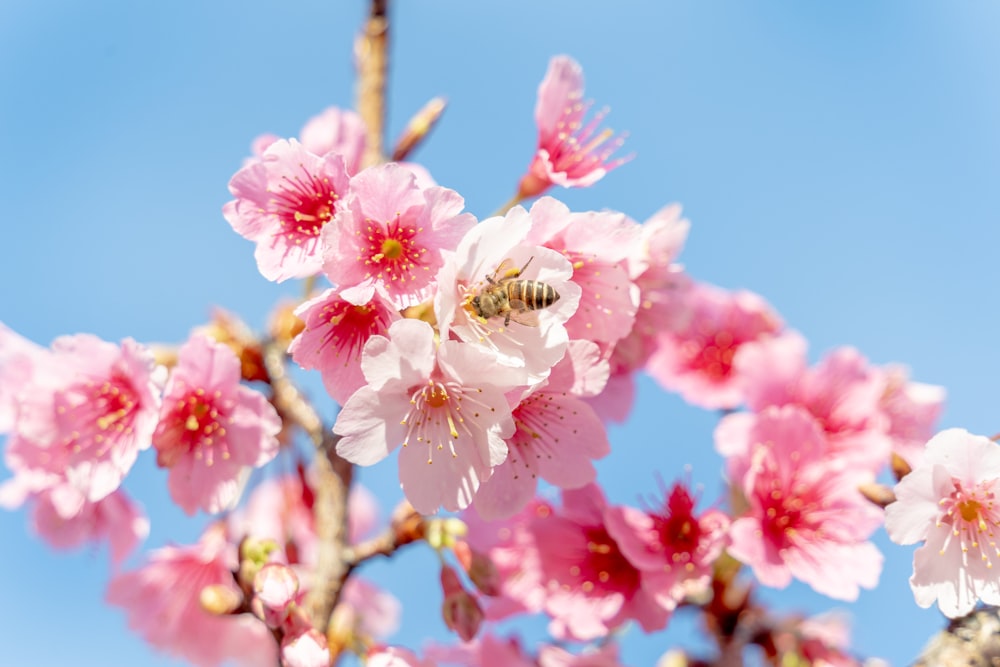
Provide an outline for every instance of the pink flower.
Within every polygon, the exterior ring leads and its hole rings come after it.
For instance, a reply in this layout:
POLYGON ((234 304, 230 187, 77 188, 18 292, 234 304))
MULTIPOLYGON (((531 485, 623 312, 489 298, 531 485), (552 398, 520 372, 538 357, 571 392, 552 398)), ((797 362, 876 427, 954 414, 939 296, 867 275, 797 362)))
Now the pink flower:
POLYGON ((201 667, 213 667, 231 659, 245 665, 259 666, 274 665, 277 657, 275 644, 265 625, 251 616, 215 616, 203 610, 199 603, 199 596, 205 587, 212 585, 228 588, 237 596, 242 595, 232 576, 237 564, 236 548, 225 540, 222 529, 215 527, 208 530, 196 545, 184 547, 165 547, 151 553, 147 564, 140 569, 114 576, 108 586, 107 601, 126 610, 130 628, 140 634, 153 646, 201 667))
POLYGON ((642 230, 638 223, 623 214, 609 211, 599 212, 571 213, 566 205, 548 196, 535 202, 530 212, 533 223, 526 241, 558 251, 573 264, 573 282, 581 287, 582 293, 578 309, 566 325, 570 337, 611 344, 626 336, 632 328, 639 303, 639 289, 629 278, 627 259, 636 253, 640 243, 642 230))
MULTIPOLYGON (((367 138, 364 122, 358 114, 352 111, 331 106, 309 119, 300 132, 299 141, 306 150, 316 155, 323 156, 329 153, 339 155, 344 162, 348 175, 354 176, 360 169, 367 138)), ((260 158, 267 149, 282 138, 272 134, 264 134, 255 138, 252 144, 252 151, 255 157, 249 159, 248 164, 260 158)))
POLYGON ((385 639, 397 631, 403 607, 397 598, 368 581, 358 576, 353 576, 345 583, 343 592, 334 614, 340 624, 350 626, 352 634, 377 639, 385 639))
POLYGON ((0 322, 0 433, 9 433, 16 425, 17 397, 23 387, 27 385, 31 378, 34 365, 46 356, 47 352, 44 348, 22 337, 0 322))
POLYGON ((899 366, 889 366, 882 369, 885 377, 885 387, 879 401, 881 410, 888 420, 888 434, 893 444, 893 450, 905 459, 911 467, 918 465, 925 449, 926 442, 933 436, 936 424, 944 407, 945 391, 944 387, 909 381, 907 370, 899 366))
POLYGON ((255 604, 254 609, 257 614, 269 627, 276 628, 280 627, 288 617, 290 606, 294 603, 299 592, 299 580, 293 569, 283 563, 273 562, 268 562, 254 576, 253 587, 255 604))
POLYGON ((342 207, 342 198, 347 194, 349 179, 342 157, 331 153, 321 157, 310 152, 295 140, 280 140, 269 146, 259 161, 252 162, 237 172, 230 181, 229 188, 235 198, 223 207, 223 215, 236 232, 257 244, 255 255, 260 273, 269 280, 280 282, 290 278, 301 278, 319 274, 323 265, 322 230, 342 207))
POLYGON ((647 370, 665 389, 678 392, 690 403, 710 409, 727 409, 737 407, 744 399, 744 390, 740 375, 734 369, 734 356, 747 343, 771 336, 781 328, 781 321, 761 297, 748 291, 728 292, 706 284, 694 283, 682 293, 689 315, 676 328, 662 333, 658 339, 658 347, 648 362, 647 370))
POLYGON ((360 171, 367 138, 365 125, 361 117, 353 111, 331 106, 309 119, 300 132, 299 139, 304 148, 315 155, 324 155, 332 153, 340 156, 343 160, 348 174, 352 176, 360 171))
POLYGON ((389 163, 364 170, 352 180, 350 194, 345 201, 336 225, 327 226, 323 233, 325 273, 331 281, 345 289, 342 296, 353 303, 362 304, 371 300, 372 287, 379 286, 397 307, 402 308, 418 304, 431 296, 435 274, 442 265, 442 251, 455 249, 463 235, 475 225, 475 217, 463 212, 464 200, 456 192, 442 187, 420 188, 411 171, 397 164, 389 163))
POLYGON ((685 296, 691 281, 675 261, 685 241, 690 224, 687 220, 680 217, 681 208, 677 205, 670 205, 659 211, 643 224, 641 242, 635 253, 628 258, 629 276, 639 289, 639 305, 631 328, 625 337, 615 342, 609 355, 611 374, 607 389, 589 401, 605 421, 624 422, 630 412, 635 393, 633 374, 646 366, 659 344, 660 334, 665 331, 679 330, 686 326, 691 310, 685 296))
POLYGON ((563 357, 569 338, 564 325, 575 312, 580 301, 581 288, 571 280, 573 269, 569 261, 553 250, 532 244, 526 240, 533 220, 521 206, 515 206, 502 218, 496 217, 485 220, 465 235, 454 254, 449 256, 437 277, 438 289, 434 304, 436 318, 443 339, 452 334, 465 341, 492 351, 503 365, 521 369, 528 375, 525 384, 538 382, 546 377, 552 367, 563 357), (475 298, 487 298, 504 286, 489 284, 503 281, 508 271, 515 271, 526 269, 517 279, 530 280, 552 287, 559 297, 554 303, 532 310, 511 313, 510 321, 506 323, 503 314, 487 318, 476 312, 475 298))
POLYGON ((847 460, 847 464, 875 473, 888 462, 891 441, 887 434, 888 420, 880 406, 886 385, 883 373, 869 365, 856 349, 844 347, 833 351, 814 367, 808 368, 806 362, 806 342, 798 333, 788 332, 781 336, 746 345, 742 348, 735 362, 737 371, 746 381, 746 402, 752 410, 759 411, 767 406, 800 405, 815 417, 828 436, 828 454, 847 460))
POLYGON ((413 653, 406 649, 398 647, 392 647, 381 646, 372 649, 368 652, 365 663, 366 667, 435 667, 433 662, 429 659, 420 659, 413 653))
POLYGON ((389 337, 373 336, 363 351, 362 368, 368 385, 358 390, 342 409, 333 430, 342 437, 337 446, 338 453, 350 462, 363 466, 379 462, 402 442, 399 460, 400 481, 407 499, 420 513, 433 513, 440 505, 451 512, 468 506, 481 484, 508 454, 504 440, 514 433, 514 425, 504 393, 521 383, 523 377, 518 371, 498 365, 495 358, 478 347, 448 340, 435 347, 433 328, 419 320, 400 320, 390 326, 389 337))
POLYGON ((118 490, 98 501, 85 503, 79 512, 71 518, 61 516, 51 498, 51 492, 42 492, 36 496, 32 516, 35 531, 51 546, 58 549, 71 549, 88 542, 98 542, 106 539, 109 543, 112 562, 117 565, 149 534, 149 521, 142 513, 140 508, 129 499, 122 490, 118 490))
MULTIPOLYGON (((503 579, 502 588, 503 596, 521 603, 525 611, 543 611, 553 618, 548 629, 556 638, 586 641, 602 637, 629 620, 635 620, 647 632, 663 629, 670 614, 641 586, 641 573, 629 560, 609 532, 605 517, 607 506, 600 488, 593 484, 579 489, 563 491, 563 509, 557 510, 543 503, 532 505, 508 524, 499 529, 506 537, 488 549, 503 579)), ((483 543, 481 537, 470 532, 470 542, 483 543)), ((489 617, 497 618, 497 610, 489 609, 489 617)))
POLYGON ((481 487, 475 502, 478 513, 485 519, 508 517, 521 510, 535 494, 539 477, 560 488, 578 488, 593 482, 597 476, 592 460, 604 457, 611 451, 604 426, 592 409, 581 397, 594 396, 604 389, 608 372, 607 362, 601 360, 597 345, 588 341, 576 340, 570 342, 566 355, 553 369, 548 379, 525 393, 513 413, 517 431, 507 442, 509 450, 508 458, 481 487))
MULTIPOLYGON (((27 355, 15 354, 3 368, 2 383, 20 380, 14 402, 15 420, 5 453, 5 461, 17 476, 5 484, 2 492, 6 504, 21 504, 30 494, 51 490, 48 500, 65 520, 81 512, 85 503, 97 502, 117 490, 142 449, 149 447, 159 405, 161 380, 155 376, 152 353, 134 341, 126 338, 119 347, 90 335, 80 334, 56 339, 50 351, 28 348, 27 355)), ((11 342, 12 333, 0 342, 11 342)))
POLYGON ((664 609, 673 609, 688 595, 703 591, 708 587, 714 563, 726 545, 730 520, 722 511, 709 510, 696 517, 694 510, 695 500, 684 485, 677 482, 658 510, 645 512, 629 507, 610 507, 605 514, 608 530, 626 556, 642 573, 642 585, 664 609))
POLYGON ((874 544, 865 541, 880 524, 881 513, 858 493, 858 485, 866 476, 865 471, 858 471, 829 456, 825 436, 812 416, 799 406, 768 407, 759 414, 734 414, 724 418, 716 429, 717 446, 727 457, 728 475, 733 484, 738 484, 748 505, 747 514, 732 522, 730 554, 751 567, 756 577, 765 585, 783 589, 794 577, 833 599, 856 600, 860 587, 873 588, 877 583, 883 559, 874 544))
POLYGON ((939 609, 950 618, 960 617, 972 611, 978 601, 991 605, 1000 605, 1000 585, 995 566, 998 562, 996 535, 1000 527, 1000 508, 997 504, 997 496, 1000 491, 1000 445, 986 437, 971 434, 963 429, 952 428, 940 432, 929 441, 920 463, 895 486, 896 501, 886 508, 886 530, 893 541, 900 544, 924 542, 914 553, 914 569, 910 582, 917 604, 925 609, 937 601, 939 609))
POLYGON ((479 638, 454 646, 431 645, 426 652, 428 656, 443 664, 471 667, 537 667, 537 663, 526 654, 516 638, 500 638, 486 632, 479 638))
POLYGON ((543 646, 539 651, 538 662, 538 667, 620 667, 618 644, 610 642, 595 648, 591 647, 575 655, 561 647, 552 645, 543 646))
POLYGON ((373 293, 369 302, 357 304, 346 300, 332 288, 297 307, 295 313, 305 324, 305 328, 292 342, 288 351, 299 365, 308 370, 319 370, 326 390, 337 403, 344 404, 354 392, 365 384, 361 366, 361 353, 366 342, 374 335, 384 335, 392 322, 400 319, 398 310, 378 293, 373 293))
POLYGON ((614 133, 609 129, 597 131, 607 111, 602 111, 584 125, 584 119, 593 102, 583 100, 584 85, 582 67, 568 56, 557 56, 551 60, 545 77, 539 87, 535 118, 539 130, 538 147, 527 173, 519 184, 519 198, 523 199, 541 194, 553 184, 565 187, 586 187, 598 181, 608 172, 627 161, 629 157, 610 160, 611 155, 624 143, 623 137, 607 143, 614 133))
POLYGON ((240 361, 229 348, 197 334, 181 347, 166 390, 159 423, 153 438, 158 465, 169 469, 168 485, 172 498, 190 515, 200 508, 210 513, 219 512, 237 500, 241 487, 240 477, 251 468, 263 466, 275 456, 279 446, 277 435, 281 427, 281 421, 276 411, 263 395, 240 384, 240 361))

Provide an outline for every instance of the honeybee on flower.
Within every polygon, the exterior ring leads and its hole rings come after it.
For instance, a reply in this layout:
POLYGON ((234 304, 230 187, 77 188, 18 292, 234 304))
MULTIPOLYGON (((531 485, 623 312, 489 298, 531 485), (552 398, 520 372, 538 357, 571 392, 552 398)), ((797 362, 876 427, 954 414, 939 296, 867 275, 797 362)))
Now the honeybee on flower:
POLYGON ((527 326, 538 326, 537 310, 547 308, 559 300, 560 295, 552 286, 540 281, 520 278, 533 259, 533 256, 519 269, 505 267, 514 265, 513 260, 508 258, 503 260, 491 276, 486 276, 487 286, 479 290, 470 292, 467 296, 464 308, 469 309, 485 324, 490 318, 504 316, 504 327, 509 326, 511 320, 527 326))

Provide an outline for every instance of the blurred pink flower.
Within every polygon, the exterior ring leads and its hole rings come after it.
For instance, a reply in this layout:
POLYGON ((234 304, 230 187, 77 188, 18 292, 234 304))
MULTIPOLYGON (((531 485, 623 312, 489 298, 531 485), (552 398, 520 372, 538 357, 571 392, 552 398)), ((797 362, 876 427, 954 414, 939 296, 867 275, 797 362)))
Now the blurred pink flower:
POLYGON ((290 278, 303 278, 319 274, 323 266, 322 230, 342 207, 342 199, 348 192, 349 178, 342 158, 337 154, 315 155, 294 140, 278 140, 268 147, 259 161, 253 161, 238 171, 230 181, 229 190, 235 198, 223 206, 223 215, 236 232, 257 244, 255 255, 260 273, 269 280, 280 282, 290 278))
POLYGON ((7 507, 21 504, 32 494, 48 491, 47 503, 65 519, 71 519, 83 510, 85 504, 99 501, 117 490, 142 449, 149 447, 159 409, 162 380, 155 374, 153 356, 146 348, 128 338, 119 346, 84 333, 55 340, 50 351, 34 346, 7 329, 0 330, 0 350, 10 354, 0 369, 0 385, 16 382, 17 392, 12 395, 13 421, 4 460, 16 476, 0 487, 0 496, 7 507))
POLYGON ((564 355, 569 338, 565 324, 577 310, 582 289, 572 281, 573 267, 561 254, 526 241, 533 221, 523 207, 515 206, 503 217, 494 217, 483 221, 466 234, 455 253, 449 255, 437 276, 438 290, 433 303, 442 340, 452 334, 464 341, 493 352, 504 366, 522 369, 527 376, 523 384, 535 383, 547 377, 550 370, 564 355), (471 300, 490 288, 487 278, 502 279, 503 272, 528 267, 518 278, 539 281, 552 287, 560 295, 556 302, 542 309, 528 311, 527 315, 537 316, 537 326, 522 323, 526 317, 512 317, 508 325, 501 315, 485 319, 477 316, 471 300))
POLYGON ((420 188, 411 171, 393 162, 366 169, 352 179, 350 193, 342 203, 342 212, 334 224, 323 229, 324 271, 331 282, 340 286, 343 298, 359 305, 370 301, 373 287, 379 287, 399 309, 416 305, 432 296, 434 278, 442 263, 442 251, 454 251, 463 235, 477 223, 471 214, 462 212, 464 200, 457 192, 441 187, 420 188))
POLYGON ((181 347, 167 386, 159 423, 153 437, 158 466, 169 468, 168 485, 172 499, 190 515, 200 508, 211 513, 220 512, 237 500, 242 487, 240 477, 252 468, 259 467, 273 459, 279 448, 277 437, 282 423, 276 411, 263 395, 240 384, 240 361, 230 348, 200 335, 195 335, 181 347))
POLYGON ((343 159, 348 174, 352 176, 359 172, 367 138, 365 125, 360 115, 353 111, 331 106, 309 119, 300 132, 299 139, 303 146, 311 153, 322 156, 332 152, 343 159))
POLYGON ((429 515, 442 506, 451 512, 469 506, 480 485, 508 455, 504 440, 514 433, 514 425, 504 393, 520 384, 523 376, 514 369, 502 367, 490 353, 476 346, 446 340, 435 347, 434 331, 427 323, 417 320, 400 320, 389 326, 389 337, 374 336, 364 348, 362 366, 368 385, 358 390, 342 408, 333 431, 341 436, 336 452, 356 465, 371 465, 383 459, 401 443, 398 472, 405 495, 416 510, 429 515))
POLYGON ((537 149, 529 168, 519 185, 519 198, 524 199, 541 194, 553 184, 565 187, 585 187, 597 182, 608 172, 627 161, 630 157, 610 159, 612 154, 624 144, 624 138, 620 137, 609 142, 614 133, 608 129, 597 131, 607 111, 602 111, 584 125, 585 117, 593 102, 583 100, 584 84, 582 69, 578 63, 568 56, 556 56, 551 60, 545 77, 539 86, 535 117, 539 132, 537 149))
POLYGON ((789 331, 782 335, 743 346, 735 362, 737 373, 745 379, 746 401, 751 410, 759 411, 768 406, 799 405, 813 415, 826 434, 828 455, 843 459, 851 465, 875 474, 888 463, 891 441, 887 433, 889 422, 881 407, 885 384, 884 374, 865 360, 856 349, 845 347, 834 350, 813 367, 807 367, 806 353, 807 343, 797 332, 789 331))
POLYGON ((919 465, 927 442, 934 434, 937 422, 944 407, 946 393, 944 387, 910 381, 906 369, 899 366, 890 365, 882 369, 885 380, 885 386, 879 401, 879 407, 888 420, 888 434, 892 441, 893 450, 905 459, 912 468, 919 465))
POLYGON ((697 517, 694 512, 695 501, 690 492, 682 483, 676 483, 658 509, 644 512, 630 507, 610 507, 605 513, 608 530, 626 556, 641 572, 643 588, 665 609, 674 609, 687 595, 701 592, 709 586, 713 566, 728 541, 729 517, 719 510, 707 510, 697 517))
POLYGON ((597 647, 589 647, 577 654, 571 653, 561 646, 547 645, 540 647, 538 655, 538 667, 620 667, 618 643, 609 642, 597 647))
POLYGON ((293 339, 288 351, 303 369, 319 371, 326 390, 337 403, 343 405, 355 391, 365 384, 361 366, 361 354, 365 344, 373 335, 384 335, 392 322, 400 319, 399 311, 376 291, 366 303, 356 304, 346 300, 333 289, 328 289, 320 295, 301 304, 294 312, 305 324, 303 331, 293 339))
POLYGON ((367 654, 365 662, 366 667, 436 667, 431 659, 420 659, 412 652, 407 649, 398 647, 379 646, 370 650, 367 654))
POLYGON ((1000 527, 1000 508, 996 502, 1000 487, 1000 445, 986 437, 971 434, 963 429, 952 428, 940 432, 928 442, 921 462, 895 486, 896 501, 886 508, 886 530, 893 541, 900 544, 924 543, 914 553, 914 569, 910 582, 917 604, 925 609, 936 601, 941 612, 952 619, 972 612, 977 602, 1000 606, 1000 585, 995 566, 999 562, 995 537, 1000 527))
POLYGON ((689 403, 711 409, 731 409, 744 402, 744 384, 740 375, 734 368, 734 358, 745 344, 773 335, 782 327, 781 320, 761 297, 748 291, 729 292, 704 283, 692 283, 677 296, 685 301, 680 307, 686 309, 685 317, 675 327, 660 334, 657 339, 657 348, 648 361, 647 372, 666 389, 679 392, 689 403))
POLYGON ((484 483, 475 499, 476 510, 485 520, 508 517, 520 511, 535 494, 539 477, 560 488, 577 488, 593 482, 597 476, 592 460, 606 456, 611 451, 605 427, 582 397, 595 395, 604 389, 608 373, 607 362, 601 359, 598 347, 589 341, 571 340, 565 357, 552 370, 549 378, 526 392, 518 391, 517 396, 525 394, 512 413, 517 430, 507 441, 509 451, 507 460, 495 469, 493 475, 484 483))
POLYGON ((296 633, 286 633, 282 640, 281 647, 281 667, 329 667, 331 663, 331 655, 325 635, 312 628, 296 633))
POLYGON ((164 547, 150 553, 147 564, 137 570, 114 576, 108 585, 107 602, 126 609, 129 626, 153 646, 201 667, 216 667, 229 659, 253 667, 273 667, 278 656, 273 638, 265 625, 250 615, 216 616, 203 610, 199 602, 201 591, 209 585, 227 587, 237 596, 242 595, 232 575, 237 565, 236 547, 226 541, 222 527, 215 525, 208 530, 197 544, 184 547, 164 547))
POLYGON ((796 577, 818 592, 836 599, 856 600, 860 588, 872 588, 878 583, 883 557, 868 538, 881 523, 881 512, 858 492, 858 484, 868 476, 828 453, 826 438, 815 419, 800 406, 791 405, 783 407, 768 407, 758 414, 741 413, 723 417, 716 430, 717 447, 726 457, 728 477, 742 492, 748 505, 747 513, 734 521, 730 531, 730 554, 751 567, 758 580, 769 587, 784 588, 796 577))
POLYGON ((402 613, 402 606, 398 599, 388 592, 359 576, 352 576, 344 585, 343 593, 334 614, 341 623, 349 622, 353 632, 367 637, 384 640, 397 631, 402 613))
POLYGON ((42 492, 36 496, 32 514, 34 529, 51 546, 58 549, 71 549, 88 542, 108 541, 112 563, 118 566, 149 534, 149 522, 138 506, 120 489, 98 501, 85 503, 77 514, 69 518, 61 516, 52 502, 50 492, 42 492))

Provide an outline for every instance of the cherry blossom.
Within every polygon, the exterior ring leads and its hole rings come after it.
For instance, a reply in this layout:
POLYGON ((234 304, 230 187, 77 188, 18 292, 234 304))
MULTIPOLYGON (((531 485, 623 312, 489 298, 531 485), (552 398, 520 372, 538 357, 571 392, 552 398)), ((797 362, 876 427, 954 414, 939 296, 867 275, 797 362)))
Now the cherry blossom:
POLYGON ((560 488, 578 488, 594 481, 597 473, 591 461, 607 455, 610 451, 607 434, 602 423, 582 397, 593 396, 603 390, 608 374, 607 362, 601 360, 598 346, 587 341, 571 341, 566 355, 553 369, 548 379, 528 390, 512 413, 517 429, 507 442, 509 450, 508 458, 482 486, 475 502, 478 513, 486 519, 511 516, 524 507, 536 491, 539 477, 560 488))
POLYGON ((673 609, 688 595, 704 591, 708 587, 713 565, 726 543, 730 520, 722 511, 709 510, 696 517, 694 512, 695 500, 684 485, 677 483, 663 501, 661 508, 645 512, 629 507, 611 507, 605 514, 608 530, 626 556, 642 573, 642 585, 665 609, 673 609))
POLYGON ((527 376, 525 384, 538 382, 546 377, 551 369, 564 355, 569 337, 564 325, 577 310, 582 289, 571 280, 573 269, 569 261, 558 252, 529 243, 527 239, 533 220, 521 206, 515 206, 503 217, 494 217, 483 221, 464 236, 454 254, 449 256, 436 278, 438 289, 434 302, 435 315, 442 338, 453 335, 466 342, 475 344, 493 352, 502 365, 523 369, 527 376), (560 297, 553 304, 521 315, 515 312, 508 323, 502 315, 484 319, 476 313, 474 301, 493 287, 488 280, 502 281, 507 271, 518 271, 523 268, 525 272, 516 277, 550 285, 560 297), (532 322, 525 324, 524 315, 537 316, 537 326, 532 322))
POLYGON ((251 162, 236 173, 230 181, 229 190, 235 198, 223 207, 223 215, 236 232, 257 244, 255 254, 259 271, 266 279, 279 282, 292 278, 302 278, 319 274, 323 264, 322 231, 342 207, 342 201, 348 190, 349 178, 342 158, 333 152, 322 156, 313 154, 294 139, 276 141, 265 150, 260 160, 251 162))
POLYGON ((834 350, 813 367, 806 367, 806 341, 797 332, 787 332, 780 336, 746 345, 741 350, 735 362, 737 373, 746 379, 746 402, 752 410, 762 410, 765 406, 800 405, 812 414, 828 436, 828 450, 831 456, 843 458, 847 464, 875 473, 887 464, 892 441, 887 434, 889 421, 882 408, 883 395, 886 387, 883 372, 867 363, 857 350, 845 347, 834 350))
POLYGON ((401 484, 408 500, 419 511, 432 514, 440 505, 451 512, 468 506, 481 484, 508 455, 504 440, 514 433, 514 425, 504 393, 524 381, 519 371, 498 365, 495 358, 482 348, 453 341, 443 341, 436 349, 431 326, 419 320, 402 320, 391 324, 388 337, 374 336, 363 351, 362 368, 368 385, 358 390, 344 405, 333 431, 342 436, 337 445, 338 454, 357 465, 371 465, 380 461, 400 444, 399 471, 401 484))
POLYGON ((309 119, 300 132, 299 139, 302 145, 310 152, 317 155, 332 153, 340 156, 343 160, 348 174, 352 176, 361 171, 361 163, 367 141, 366 128, 360 115, 353 111, 331 106, 309 119))
POLYGON ((647 370, 665 389, 679 392, 688 402, 705 408, 728 409, 738 406, 744 399, 744 382, 734 367, 734 358, 741 347, 750 342, 773 335, 781 328, 781 321, 762 297, 747 291, 729 292, 707 284, 691 283, 681 296, 686 302, 687 315, 676 327, 662 333, 657 338, 657 348, 649 360, 647 370))
POLYGON ((372 649, 367 653, 365 667, 436 667, 431 659, 420 659, 412 652, 404 648, 381 646, 372 649))
POLYGON ((607 129, 597 131, 607 111, 602 111, 584 125, 585 118, 593 102, 583 100, 584 84, 582 69, 578 63, 568 56, 557 56, 551 60, 545 77, 539 86, 535 117, 539 132, 537 149, 529 168, 519 185, 519 198, 524 199, 540 194, 554 184, 564 187, 587 187, 598 181, 608 172, 627 161, 628 157, 611 160, 611 155, 625 142, 622 137, 609 141, 614 133, 607 129))
POLYGON ((140 634, 152 645, 170 654, 184 659, 200 667, 215 667, 230 659, 252 667, 272 666, 277 661, 277 648, 266 626, 252 616, 215 616, 203 610, 199 603, 200 592, 206 587, 213 585, 227 588, 239 597, 240 593, 232 574, 237 564, 236 548, 227 542, 220 525, 209 529, 197 544, 183 547, 163 547, 150 553, 146 564, 139 569, 114 576, 108 585, 107 602, 126 609, 129 627, 140 634))
POLYGON ((431 297, 434 277, 442 264, 442 251, 453 251, 464 234, 476 224, 472 214, 461 213, 465 202, 456 192, 442 187, 421 188, 412 172, 397 164, 389 163, 364 170, 351 181, 351 194, 343 202, 343 213, 337 217, 337 225, 329 225, 323 230, 324 256, 324 271, 331 281, 346 290, 344 298, 360 305, 370 300, 373 286, 379 286, 391 301, 401 308, 417 304, 431 297))
POLYGON ((944 407, 945 389, 940 386, 910 381, 907 372, 903 367, 892 365, 882 369, 885 380, 885 386, 879 401, 879 407, 888 420, 888 434, 892 441, 893 450, 905 459, 911 467, 918 465, 927 442, 934 434, 936 424, 944 407))
POLYGON ((861 588, 872 588, 877 584, 883 557, 872 543, 865 541, 881 523, 881 513, 858 492, 858 485, 867 475, 829 457, 826 438, 815 419, 802 408, 794 405, 767 408, 758 414, 743 413, 726 416, 716 428, 717 448, 727 456, 727 472, 732 483, 738 485, 748 505, 747 513, 732 522, 730 554, 750 566, 761 584, 781 589, 796 578, 834 599, 855 600, 861 588))
POLYGON ((173 500, 190 515, 200 508, 211 513, 224 509, 237 499, 242 485, 241 476, 253 468, 262 466, 276 456, 281 422, 276 411, 263 395, 240 384, 240 361, 229 348, 200 335, 196 335, 181 347, 167 386, 159 423, 153 437, 158 465, 169 469, 168 486, 173 500))
POLYGON ((15 418, 5 452, 5 463, 16 475, 0 488, 4 504, 15 507, 34 493, 49 491, 47 501, 65 520, 76 516, 88 502, 95 503, 117 490, 136 460, 139 451, 148 448, 156 423, 162 379, 154 370, 153 354, 130 338, 118 346, 84 333, 57 339, 50 350, 17 345, 28 354, 14 354, 2 368, 2 383, 19 381, 14 403, 15 418))
POLYGON ((88 542, 108 541, 112 563, 119 564, 149 535, 149 522, 138 506, 120 489, 98 501, 85 503, 77 514, 69 518, 61 516, 51 497, 52 491, 43 491, 35 497, 32 513, 33 528, 48 544, 58 549, 71 549, 88 542))
POLYGON ((365 384, 361 366, 361 353, 366 342, 374 335, 384 335, 392 322, 400 319, 398 310, 378 293, 373 292, 370 299, 362 303, 353 303, 345 299, 334 289, 328 289, 318 296, 303 303, 294 312, 305 324, 305 328, 292 342, 288 351, 299 365, 308 370, 318 370, 327 391, 334 400, 341 404, 345 403, 355 391, 365 384))
POLYGON ((626 260, 637 252, 642 230, 638 223, 621 213, 608 211, 602 212, 571 213, 566 205, 550 197, 544 197, 531 206, 532 225, 526 241, 561 252, 573 265, 573 282, 581 287, 582 293, 578 309, 566 324, 570 337, 611 344, 626 336, 632 328, 639 303, 639 289, 630 279, 626 260))
POLYGON ((977 602, 1000 606, 1000 585, 995 566, 998 562, 996 535, 1000 526, 1000 512, 996 500, 1000 487, 1000 445, 984 436, 974 435, 963 429, 954 428, 941 431, 929 441, 921 462, 895 486, 896 501, 886 508, 886 530, 893 541, 900 544, 924 543, 914 553, 914 569, 910 582, 917 604, 925 609, 936 601, 942 613, 951 618, 960 617, 972 611, 977 602))

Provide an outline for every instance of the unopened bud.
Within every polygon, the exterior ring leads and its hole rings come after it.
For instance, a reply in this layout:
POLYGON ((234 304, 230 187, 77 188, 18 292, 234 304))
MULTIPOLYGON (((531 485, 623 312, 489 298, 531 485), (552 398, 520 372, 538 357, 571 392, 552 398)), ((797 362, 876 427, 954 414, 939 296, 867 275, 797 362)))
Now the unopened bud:
POLYGON ((892 452, 890 459, 890 466, 894 477, 897 482, 901 480, 911 472, 912 468, 908 462, 901 456, 895 452, 892 452))
POLYGON ((236 355, 240 359, 242 379, 249 381, 266 381, 268 377, 264 366, 261 346, 259 341, 248 326, 236 316, 221 309, 216 309, 213 313, 213 319, 207 324, 197 330, 202 333, 229 347, 236 355))
POLYGON ((281 649, 281 662, 284 667, 329 667, 331 663, 331 654, 325 636, 315 629, 311 629, 291 637, 287 635, 282 642, 281 649))
POLYGON ((405 499, 394 509, 391 519, 391 525, 395 534, 395 541, 397 545, 404 545, 426 538, 426 523, 423 516, 412 507, 405 499))
POLYGON ((219 584, 205 586, 199 593, 199 603, 202 609, 208 613, 217 616, 222 616, 230 614, 240 607, 243 599, 242 594, 231 586, 219 584))
POLYGON ((276 628, 282 624, 287 616, 289 607, 294 602, 299 589, 299 581, 293 570, 286 565, 279 563, 268 563, 260 569, 254 579, 254 601, 261 604, 253 606, 254 613, 270 627, 276 628))
POLYGON ((468 530, 466 524, 459 519, 452 517, 441 519, 430 519, 426 520, 426 532, 425 539, 431 547, 437 550, 453 547, 459 539, 467 534, 468 530))
POLYGON ((859 486, 859 490, 862 495, 871 502, 883 508, 896 501, 893 490, 884 485, 876 483, 866 483, 859 486))
POLYGON ((397 142, 392 157, 392 161, 402 161, 426 138, 439 120, 447 106, 447 101, 442 97, 435 97, 428 102, 411 118, 402 135, 397 142))
POLYGON ((441 571, 441 581, 444 598, 442 605, 442 616, 445 623, 449 628, 456 632, 463 641, 469 641, 475 637, 482 623, 484 616, 483 612, 476 598, 465 590, 456 571, 446 564, 441 571))

